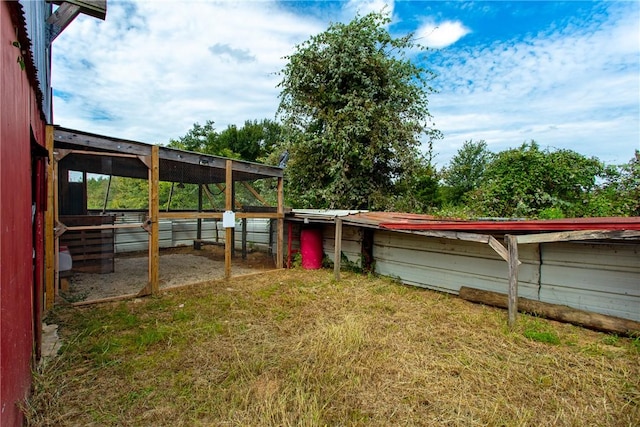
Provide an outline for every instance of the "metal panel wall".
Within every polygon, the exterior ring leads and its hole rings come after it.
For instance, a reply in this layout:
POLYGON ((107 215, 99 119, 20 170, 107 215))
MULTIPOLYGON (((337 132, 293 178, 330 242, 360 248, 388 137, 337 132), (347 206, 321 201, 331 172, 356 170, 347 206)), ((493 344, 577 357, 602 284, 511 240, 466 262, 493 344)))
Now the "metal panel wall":
MULTIPOLYGON (((363 229, 358 227, 343 225, 341 249, 342 254, 346 256, 349 262, 353 263, 358 267, 362 267, 361 250, 363 234, 363 229)), ((323 230, 323 250, 330 260, 334 262, 335 244, 335 225, 326 225, 323 230)))
MULTIPOLYGON (((162 220, 159 224, 160 233, 159 238, 159 244, 161 248, 192 245, 197 236, 197 220, 162 220)), ((115 238, 115 253, 121 253, 139 251, 148 250, 148 232, 142 228, 126 229, 116 229, 115 238)), ((266 250, 269 246, 269 219, 247 219, 247 246, 266 250)), ((225 233, 221 221, 204 219, 202 223, 202 239, 224 243, 225 233), (218 231, 218 239, 216 239, 216 226, 218 231)), ((122 224, 127 223, 142 223, 146 214, 131 213, 118 217, 116 223, 122 224)), ((240 249, 242 240, 242 221, 237 221, 235 231, 235 243, 236 249, 240 249)))
MULTIPOLYGON (((508 267, 506 262, 501 258, 486 244, 458 240, 435 238, 388 231, 376 231, 374 235, 374 247, 373 252, 376 272, 383 275, 397 278, 404 283, 436 290, 457 294, 462 286, 497 292, 506 293, 508 288, 508 267)), ((520 259, 522 263, 519 270, 519 296, 528 298, 537 299, 539 274, 539 253, 536 245, 520 248, 520 259)))
POLYGON ((541 244, 542 259, 540 301, 569 306, 574 308, 633 320, 640 321, 640 244, 623 243, 615 244, 572 243, 559 242, 541 244))

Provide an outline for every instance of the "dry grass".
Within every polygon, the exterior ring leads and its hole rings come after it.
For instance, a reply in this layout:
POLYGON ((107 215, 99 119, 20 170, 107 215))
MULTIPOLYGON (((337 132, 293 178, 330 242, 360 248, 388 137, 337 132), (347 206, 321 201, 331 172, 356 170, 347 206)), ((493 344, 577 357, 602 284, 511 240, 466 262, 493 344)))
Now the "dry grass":
POLYGON ((65 342, 60 355, 36 374, 34 397, 24 405, 30 425, 190 426, 195 425, 234 426, 404 425, 607 426, 634 426, 640 424, 640 346, 638 342, 522 315, 515 331, 508 330, 504 311, 469 303, 455 297, 396 284, 390 280, 346 274, 341 282, 334 282, 331 272, 294 269, 200 285, 147 299, 81 308, 62 308, 53 313, 65 342))

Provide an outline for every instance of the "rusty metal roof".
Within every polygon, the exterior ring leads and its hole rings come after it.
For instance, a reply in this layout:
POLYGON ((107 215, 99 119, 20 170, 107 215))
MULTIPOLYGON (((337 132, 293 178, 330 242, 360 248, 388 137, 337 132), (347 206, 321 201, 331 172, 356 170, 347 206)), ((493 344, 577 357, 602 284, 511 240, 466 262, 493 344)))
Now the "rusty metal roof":
POLYGON ((441 218, 429 215, 408 213, 334 210, 301 210, 295 209, 289 218, 295 220, 307 220, 311 222, 333 222, 336 217, 341 217, 344 222, 366 227, 395 230, 424 230, 460 231, 494 233, 570 231, 593 230, 640 230, 640 217, 618 217, 576 218, 544 220, 510 219, 499 218, 472 220, 468 220, 452 218, 441 218))
POLYGON ((613 217, 591 218, 578 218, 543 220, 509 219, 486 219, 478 220, 444 219, 428 215, 388 212, 362 212, 343 218, 348 222, 388 229, 401 230, 433 230, 494 232, 498 233, 507 232, 527 232, 597 230, 640 230, 640 217, 613 217))

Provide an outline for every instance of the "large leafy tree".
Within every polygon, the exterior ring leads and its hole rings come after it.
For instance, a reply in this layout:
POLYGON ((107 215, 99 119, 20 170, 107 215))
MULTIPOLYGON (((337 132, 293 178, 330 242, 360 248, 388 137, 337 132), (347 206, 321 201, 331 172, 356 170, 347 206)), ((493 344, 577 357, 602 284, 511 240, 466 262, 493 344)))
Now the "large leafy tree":
POLYGON ((507 217, 571 217, 585 215, 584 206, 591 191, 595 188, 597 178, 603 176, 604 166, 597 158, 588 158, 571 150, 542 150, 535 141, 523 144, 518 148, 499 152, 486 168, 481 185, 469 195, 476 211, 488 216, 507 217))
POLYGON ((448 187, 448 201, 455 203, 459 203, 465 194, 480 186, 487 166, 493 155, 488 149, 487 144, 483 139, 477 142, 470 140, 464 142, 463 146, 460 148, 447 167, 442 172, 444 181, 448 187))
POLYGON ((401 189, 396 185, 421 166, 419 151, 421 138, 431 139, 439 136, 439 132, 431 127, 431 116, 428 109, 428 95, 434 90, 428 85, 434 74, 410 61, 409 54, 420 48, 409 35, 399 38, 392 37, 387 29, 390 19, 385 13, 371 13, 346 24, 334 23, 324 32, 297 46, 282 73, 279 113, 287 130, 285 148, 289 151, 290 159, 287 169, 287 193, 291 202, 298 207, 383 209, 392 205, 392 196, 401 189))

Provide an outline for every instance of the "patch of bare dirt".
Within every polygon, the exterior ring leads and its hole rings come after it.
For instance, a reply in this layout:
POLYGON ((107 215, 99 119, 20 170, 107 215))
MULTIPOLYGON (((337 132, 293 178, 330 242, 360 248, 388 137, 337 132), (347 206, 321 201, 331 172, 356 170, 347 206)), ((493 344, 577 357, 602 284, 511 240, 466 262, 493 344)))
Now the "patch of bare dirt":
MULTIPOLYGON (((114 272, 105 274, 76 272, 70 277, 70 290, 62 295, 70 302, 88 301, 133 294, 137 294, 148 282, 148 257, 146 253, 125 254, 116 258, 114 272)), ((206 246, 199 250, 188 247, 172 248, 161 251, 159 264, 160 288, 164 289, 224 278, 224 248, 213 246, 206 246)), ((239 251, 232 260, 232 277, 276 268, 271 256, 263 252, 254 252, 248 253, 246 259, 242 259, 239 251)))

